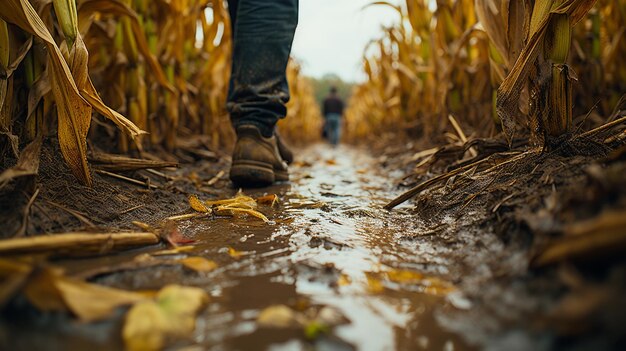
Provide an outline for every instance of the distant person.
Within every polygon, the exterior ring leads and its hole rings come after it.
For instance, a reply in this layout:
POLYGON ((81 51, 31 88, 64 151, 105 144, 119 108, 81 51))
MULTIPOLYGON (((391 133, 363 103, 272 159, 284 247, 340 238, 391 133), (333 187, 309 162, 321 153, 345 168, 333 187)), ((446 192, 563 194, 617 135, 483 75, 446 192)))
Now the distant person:
POLYGON ((344 103, 338 95, 337 92, 337 88, 333 86, 330 90, 329 94, 324 101, 323 108, 323 114, 325 119, 324 130, 324 134, 330 143, 332 145, 336 146, 339 142, 341 134, 341 123, 344 107, 344 103))

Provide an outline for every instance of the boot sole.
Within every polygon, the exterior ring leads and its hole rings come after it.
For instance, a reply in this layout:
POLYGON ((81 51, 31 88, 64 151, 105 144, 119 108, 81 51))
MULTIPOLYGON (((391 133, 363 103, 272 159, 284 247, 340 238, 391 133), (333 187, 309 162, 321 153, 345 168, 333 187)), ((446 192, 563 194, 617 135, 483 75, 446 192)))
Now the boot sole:
POLYGON ((273 166, 265 163, 248 160, 238 160, 233 163, 230 172, 230 179, 237 185, 252 187, 261 187, 270 185, 277 181, 285 181, 289 180, 288 172, 284 171, 274 170, 273 166))
POLYGON ((275 181, 278 182, 289 181, 289 174, 287 171, 275 170, 274 169, 275 181))
POLYGON ((273 169, 273 167, 265 164, 252 161, 240 161, 231 165, 230 178, 236 185, 255 187, 261 187, 271 185, 275 180, 273 169))

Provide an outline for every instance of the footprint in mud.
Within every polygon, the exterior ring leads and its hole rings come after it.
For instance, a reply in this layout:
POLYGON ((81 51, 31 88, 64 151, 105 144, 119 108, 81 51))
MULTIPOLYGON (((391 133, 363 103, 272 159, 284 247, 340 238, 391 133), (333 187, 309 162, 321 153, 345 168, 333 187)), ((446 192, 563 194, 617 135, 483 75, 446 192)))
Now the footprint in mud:
POLYGON ((311 248, 315 248, 322 247, 327 250, 333 250, 331 249, 341 250, 347 247, 351 247, 349 245, 340 243, 332 240, 332 239, 325 237, 315 236, 309 241, 309 245, 311 248))

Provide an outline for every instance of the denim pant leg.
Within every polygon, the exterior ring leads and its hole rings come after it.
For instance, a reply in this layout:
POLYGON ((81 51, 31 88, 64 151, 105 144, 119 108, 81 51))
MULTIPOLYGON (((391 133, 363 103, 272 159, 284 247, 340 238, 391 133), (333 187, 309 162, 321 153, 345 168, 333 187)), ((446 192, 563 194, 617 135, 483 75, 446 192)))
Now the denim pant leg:
POLYGON ((228 107, 234 127, 245 124, 257 125, 265 137, 271 136, 278 120, 286 116, 286 104, 290 97, 286 74, 286 69, 298 20, 298 0, 231 0, 231 12, 235 12, 233 26, 233 52, 232 73, 228 97, 228 107))
POLYGON ((332 113, 326 116, 326 130, 329 142, 333 145, 337 145, 339 143, 341 130, 341 115, 332 113))

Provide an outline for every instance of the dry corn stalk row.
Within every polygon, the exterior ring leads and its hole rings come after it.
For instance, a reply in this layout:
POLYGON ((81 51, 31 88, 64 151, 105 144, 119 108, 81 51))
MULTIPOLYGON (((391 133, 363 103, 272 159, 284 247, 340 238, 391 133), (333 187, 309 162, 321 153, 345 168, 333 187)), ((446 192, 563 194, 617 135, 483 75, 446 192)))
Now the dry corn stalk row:
MULTIPOLYGON (((231 27, 225 0, 56 0, 49 2, 26 0, 7 0, 0 3, 0 156, 5 157, 10 152, 18 157, 20 143, 32 141, 38 136, 46 137, 56 130, 63 158, 75 176, 85 184, 91 184, 91 174, 87 159, 87 138, 112 141, 122 153, 162 144, 171 151, 178 145, 176 140, 198 130, 210 137, 213 148, 229 146, 234 138, 226 109, 226 103, 231 61, 231 27), (115 124, 118 128, 112 128, 101 121, 101 116, 115 124), (98 123, 91 123, 94 117, 98 123)), ((292 103, 293 127, 283 126, 288 131, 300 131, 307 119, 315 120, 317 111, 312 107, 312 91, 300 76, 296 66, 289 69, 293 86, 292 103)))
POLYGON ((399 130, 416 127, 429 134, 445 125, 449 114, 458 114, 464 116, 464 122, 472 125, 477 129, 489 128, 490 124, 484 112, 489 110, 491 103, 491 90, 489 76, 489 42, 485 33, 477 29, 473 0, 439 1, 436 11, 431 10, 429 1, 419 0, 407 0, 404 6, 394 6, 400 18, 396 25, 385 30, 385 35, 365 49, 364 68, 368 80, 356 88, 346 113, 349 138, 366 138, 372 131, 399 130))
POLYGON ((287 117, 279 122, 278 127, 280 132, 286 136, 292 144, 299 144, 313 142, 320 138, 323 121, 322 120, 320 108, 315 99, 313 88, 309 80, 300 73, 300 66, 295 60, 291 60, 287 69, 287 74, 290 90, 290 94, 292 97, 287 105, 288 109, 288 113, 287 117))
POLYGON ((601 123, 608 116, 626 90, 625 71, 616 58, 625 55, 626 3, 607 0, 559 0, 533 1, 487 0, 439 0, 434 8, 428 0, 406 0, 400 7, 382 1, 374 4, 395 7, 400 17, 396 25, 386 29, 383 37, 370 45, 364 56, 364 70, 368 78, 366 82, 356 87, 347 112, 349 138, 363 138, 375 131, 406 129, 435 136, 447 127, 450 113, 455 116, 467 134, 481 137, 490 136, 503 129, 510 141, 515 134, 530 135, 531 143, 542 145, 546 137, 553 138, 571 132, 577 116, 585 115, 599 100, 596 123, 601 123))

